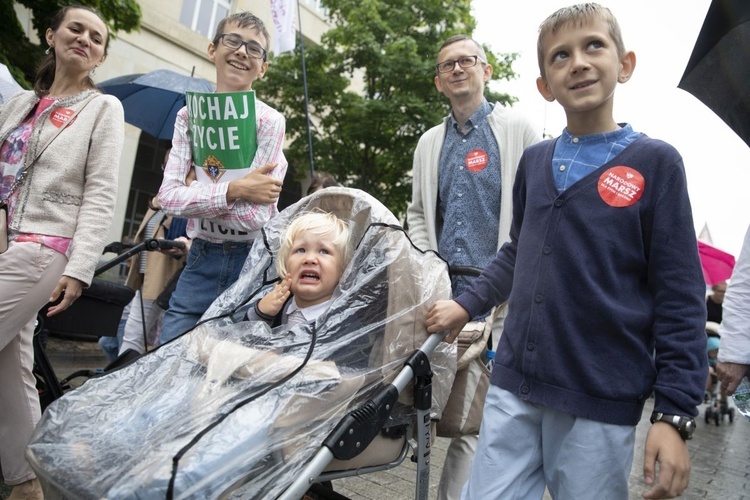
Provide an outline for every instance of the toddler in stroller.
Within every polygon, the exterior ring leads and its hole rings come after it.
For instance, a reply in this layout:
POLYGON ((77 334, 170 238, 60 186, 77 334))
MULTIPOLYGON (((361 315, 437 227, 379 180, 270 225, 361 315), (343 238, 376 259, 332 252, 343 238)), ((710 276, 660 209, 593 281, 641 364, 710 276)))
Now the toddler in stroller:
MULTIPOLYGON (((446 264, 434 253, 424 253, 413 247, 393 215, 375 199, 361 191, 330 187, 300 201, 269 222, 254 244, 239 280, 215 301, 196 328, 114 372, 88 381, 50 406, 36 430, 26 455, 51 496, 56 492, 71 498, 274 498, 294 480, 347 410, 360 404, 397 373, 410 353, 427 337, 423 321, 430 304, 451 294, 446 264), (278 276, 274 268, 284 233, 294 219, 318 209, 348 221, 351 258, 341 274, 327 308, 313 321, 271 328, 265 321, 247 321, 248 313, 269 313, 257 299, 269 292, 278 276)), ((435 372, 432 417, 438 419, 455 373, 455 346, 441 343, 429 359, 435 372)), ((401 402, 407 404, 410 395, 403 393, 401 402)))

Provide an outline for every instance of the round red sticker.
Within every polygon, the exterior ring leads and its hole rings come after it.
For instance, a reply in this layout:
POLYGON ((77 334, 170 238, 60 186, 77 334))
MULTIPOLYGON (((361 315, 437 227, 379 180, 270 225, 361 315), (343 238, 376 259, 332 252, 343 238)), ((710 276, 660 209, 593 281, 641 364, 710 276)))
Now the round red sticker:
POLYGON ((63 108, 58 108, 53 110, 50 116, 50 120, 54 126, 59 128, 65 126, 70 119, 70 118, 74 113, 73 109, 63 108))
POLYGON ((624 166, 615 166, 605 171, 599 178, 598 189, 600 196, 604 202, 613 207, 625 207, 634 205, 642 196, 645 183, 643 176, 636 170, 632 168, 624 166))
POLYGON ((479 149, 475 149, 468 153, 465 159, 465 164, 466 168, 473 172, 480 171, 485 168, 488 162, 488 156, 486 152, 479 149))

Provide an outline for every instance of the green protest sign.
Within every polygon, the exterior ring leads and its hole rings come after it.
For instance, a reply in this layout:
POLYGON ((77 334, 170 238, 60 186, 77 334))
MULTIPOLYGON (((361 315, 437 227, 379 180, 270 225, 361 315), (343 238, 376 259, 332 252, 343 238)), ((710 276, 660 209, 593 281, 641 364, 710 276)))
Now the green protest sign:
POLYGON ((192 153, 196 174, 196 179, 201 182, 210 182, 229 181, 243 177, 248 173, 257 149, 257 133, 255 111, 255 97, 253 91, 240 92, 216 93, 186 92, 186 100, 192 153))

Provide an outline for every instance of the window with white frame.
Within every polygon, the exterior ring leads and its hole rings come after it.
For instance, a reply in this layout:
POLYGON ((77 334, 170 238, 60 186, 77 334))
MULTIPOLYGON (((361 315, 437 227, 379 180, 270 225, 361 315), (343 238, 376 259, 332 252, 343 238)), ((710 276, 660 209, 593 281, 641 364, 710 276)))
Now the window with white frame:
POLYGON ((180 22, 184 25, 199 33, 207 38, 211 39, 214 34, 214 30, 219 21, 224 18, 229 14, 231 7, 231 0, 183 0, 180 22))
POLYGON ((327 17, 329 11, 322 4, 322 0, 302 0, 302 3, 306 4, 310 8, 314 11, 317 12, 324 17, 327 17))

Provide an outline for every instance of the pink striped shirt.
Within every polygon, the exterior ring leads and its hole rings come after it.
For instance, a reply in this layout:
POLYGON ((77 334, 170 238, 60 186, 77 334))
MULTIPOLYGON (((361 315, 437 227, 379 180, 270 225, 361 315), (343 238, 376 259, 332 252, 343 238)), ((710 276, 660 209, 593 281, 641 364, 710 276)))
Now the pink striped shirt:
MULTIPOLYGON (((177 115, 171 149, 159 194, 159 201, 164 212, 172 216, 189 218, 187 233, 190 238, 199 238, 212 242, 252 240, 260 228, 278 212, 276 204, 255 204, 241 199, 228 204, 226 196, 229 182, 208 183, 194 182, 187 186, 185 181, 193 165, 189 134, 187 108, 183 107, 177 115), (222 237, 216 237, 219 230, 222 237)), ((257 151, 250 168, 254 169, 273 162, 279 164, 271 173, 272 177, 283 181, 287 168, 287 162, 282 151, 285 132, 285 119, 280 113, 256 98, 257 151)))

